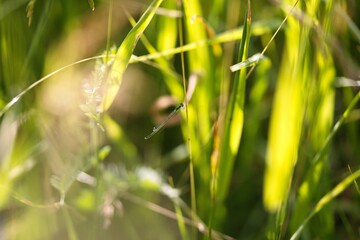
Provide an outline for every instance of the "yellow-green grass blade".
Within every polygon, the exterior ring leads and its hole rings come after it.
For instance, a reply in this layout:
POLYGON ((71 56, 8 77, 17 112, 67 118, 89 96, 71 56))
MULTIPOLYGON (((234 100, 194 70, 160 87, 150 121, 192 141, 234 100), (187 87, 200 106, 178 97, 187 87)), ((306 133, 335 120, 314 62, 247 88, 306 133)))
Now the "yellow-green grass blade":
MULTIPOLYGON (((159 53, 165 50, 174 49, 176 45, 177 41, 178 35, 177 21, 181 21, 179 17, 179 19, 162 16, 159 16, 158 21, 158 32, 156 45, 159 53)), ((163 72, 164 81, 171 94, 176 97, 179 101, 183 101, 184 97, 183 87, 177 79, 170 75, 163 72)), ((169 56, 167 57, 163 57, 155 60, 157 63, 164 68, 168 69, 172 69, 170 62, 174 56, 169 56)), ((174 0, 164 1, 163 7, 170 9, 176 9, 176 1, 174 0)), ((157 52, 150 52, 153 53, 157 52)))
MULTIPOLYGON (((182 87, 179 80, 179 77, 170 64, 166 57, 161 57, 154 59, 157 65, 156 65, 161 71, 164 76, 164 80, 168 88, 174 97, 178 98, 178 102, 182 102, 184 98, 183 88, 182 87)), ((155 54, 159 52, 155 48, 150 42, 145 35, 142 35, 140 39, 147 50, 148 50, 149 54, 155 54)), ((169 34, 177 36, 172 32, 166 34, 166 32, 160 33, 158 37, 158 44, 160 47, 162 43, 166 42, 166 39, 162 39, 168 37, 170 38, 170 40, 165 45, 169 47, 170 42, 171 43, 171 37, 169 37, 169 34)), ((137 23, 135 21, 129 14, 129 20, 133 26, 137 23)), ((169 28, 173 30, 177 28, 169 28)), ((176 42, 174 42, 173 48, 176 42)), ((146 61, 145 63, 151 63, 146 61)), ((161 50, 164 46, 160 48, 161 50)), ((163 21, 166 22, 168 21, 163 21)), ((169 48, 164 48, 167 49, 169 48)))
MULTIPOLYGON (((174 48, 177 42, 178 32, 177 25, 177 21, 178 19, 174 17, 163 16, 159 16, 158 18, 157 35, 157 45, 156 43, 157 48, 160 52, 164 50, 170 49, 174 48)), ((176 9, 176 0, 168 0, 163 3, 162 7, 169 9, 176 9)), ((179 18, 181 17, 180 15, 179 18)))
MULTIPOLYGON (((267 154, 266 168, 264 182, 264 202, 265 206, 269 211, 273 212, 277 211, 286 200, 292 175, 294 165, 296 164, 297 156, 297 152, 301 130, 302 118, 303 112, 302 105, 303 103, 300 95, 301 89, 300 83, 290 83, 286 82, 291 76, 287 74, 282 77, 280 77, 275 98, 271 121, 267 154)), ((293 78, 291 80, 300 81, 293 78)))
POLYGON ((288 18, 288 27, 286 33, 286 44, 277 84, 271 117, 269 133, 269 139, 266 160, 266 166, 264 179, 263 196, 264 205, 267 210, 271 212, 277 212, 286 202, 290 185, 292 179, 293 169, 296 163, 304 111, 304 105, 305 101, 304 88, 308 70, 302 66, 307 60, 304 53, 307 40, 305 35, 302 31, 300 24, 295 18, 288 18))
MULTIPOLYGON (((209 157, 210 155, 208 149, 203 148, 209 140, 209 135, 211 131, 211 122, 210 118, 212 106, 211 102, 214 100, 215 67, 213 63, 214 56, 207 45, 202 45, 195 48, 187 53, 187 61, 186 70, 190 73, 199 73, 201 76, 197 84, 196 90, 193 95, 190 103, 185 104, 190 111, 190 106, 195 110, 187 112, 187 120, 184 135, 188 140, 190 152, 190 163, 192 206, 192 210, 198 213, 202 219, 207 219, 209 215, 209 203, 208 199, 209 195, 210 171, 209 157)), ((205 41, 209 38, 206 29, 202 23, 198 21, 193 21, 194 16, 203 16, 201 4, 199 0, 183 0, 184 19, 184 35, 187 42, 205 41)), ((179 34, 181 35, 180 29, 179 34)))
POLYGON ((106 130, 108 138, 112 141, 117 149, 123 153, 125 157, 124 160, 127 165, 127 163, 131 166, 133 166, 140 163, 137 160, 139 159, 139 155, 137 150, 135 146, 129 139, 126 135, 122 127, 117 123, 109 116, 105 115, 103 120, 104 122, 104 126, 106 130))
POLYGON ((360 177, 360 170, 357 170, 357 171, 350 175, 333 188, 333 189, 321 198, 309 215, 303 222, 295 232, 292 236, 291 239, 292 240, 298 239, 300 236, 302 231, 306 225, 313 216, 319 212, 328 204, 333 200, 340 194, 352 183, 358 178, 360 177))
POLYGON ((260 142, 259 141, 259 135, 261 132, 263 120, 262 115, 267 111, 268 107, 263 103, 266 102, 266 94, 269 88, 270 83, 269 78, 269 73, 272 65, 272 61, 267 57, 256 66, 254 77, 255 81, 252 85, 250 91, 248 100, 246 103, 246 114, 244 120, 244 124, 243 135, 240 146, 238 159, 242 159, 238 166, 239 174, 244 174, 243 177, 247 176, 252 179, 253 171, 248 171, 253 165, 252 161, 254 154, 256 154, 258 150, 260 142))
MULTIPOLYGON (((335 70, 330 51, 325 44, 319 43, 312 43, 312 49, 314 52, 312 61, 314 62, 309 77, 308 99, 306 123, 309 129, 309 147, 305 149, 308 152, 317 152, 322 151, 322 146, 330 132, 333 123, 334 101, 335 94, 333 85, 335 77, 335 70)), ((306 217, 312 206, 313 202, 328 190, 325 186, 330 185, 326 182, 327 164, 327 147, 325 147, 323 156, 318 161, 314 162, 309 161, 310 159, 299 165, 301 170, 301 166, 311 166, 305 170, 304 168, 305 179, 301 184, 297 194, 296 204, 292 216, 290 224, 290 229, 297 229, 306 217), (322 187, 319 189, 320 180, 322 187)), ((317 236, 321 238, 328 238, 332 231, 333 223, 333 214, 328 211, 323 211, 318 216, 320 220, 311 225, 311 230, 316 232, 317 236)), ((319 37, 326 39, 331 31, 330 14, 332 6, 332 1, 312 3, 312 8, 319 9, 323 9, 320 16, 325 16, 325 19, 317 19, 316 15, 311 16, 315 21, 319 22, 324 31, 319 37), (324 4, 324 7, 319 8, 317 4, 324 4)), ((308 11, 308 14, 314 13, 314 11, 308 11)))
MULTIPOLYGON (((235 74, 234 82, 229 101, 225 118, 223 134, 221 138, 219 162, 217 164, 218 168, 216 176, 216 185, 215 198, 217 203, 222 203, 225 199, 227 195, 235 159, 237 154, 243 129, 244 119, 244 107, 245 95, 246 77, 247 69, 243 68, 235 74)), ((240 62, 246 60, 248 51, 251 33, 251 16, 250 3, 248 3, 248 10, 245 16, 244 25, 244 29, 239 51, 238 60, 240 62)), ((216 166, 212 166, 212 168, 217 168, 216 166)), ((221 216, 221 209, 220 214, 221 216)))
POLYGON ((121 85, 123 75, 128 65, 133 52, 136 45, 140 37, 148 25, 151 21, 157 9, 163 1, 161 0, 154 0, 151 4, 147 9, 138 22, 130 31, 119 48, 116 55, 114 63, 110 71, 109 76, 108 83, 108 87, 104 103, 103 104, 103 110, 107 110, 112 103, 121 85))
MULTIPOLYGON (((184 52, 190 51, 202 46, 207 45, 211 45, 235 41, 241 39, 243 32, 243 25, 241 27, 223 32, 216 35, 215 37, 211 38, 202 39, 191 42, 179 47, 165 50, 155 53, 136 57, 134 56, 130 59, 130 63, 141 62, 158 58, 162 57, 171 56, 179 53, 184 52)), ((258 36, 270 33, 280 25, 281 21, 274 19, 275 20, 263 21, 257 21, 252 24, 251 33, 252 36, 258 36)))
MULTIPOLYGON (((212 99, 213 89, 214 84, 213 79, 214 68, 212 63, 213 55, 207 46, 199 46, 188 53, 188 58, 189 70, 191 73, 198 72, 202 73, 202 79, 199 83, 193 99, 192 102, 197 111, 198 117, 198 122, 197 126, 190 126, 192 127, 197 127, 199 135, 193 142, 197 146, 193 149, 199 153, 196 149, 200 149, 202 143, 204 143, 208 137, 209 132, 211 128, 211 124, 209 118, 210 107, 212 99), (197 143, 194 141, 198 139, 197 143)), ((203 24, 198 21, 193 21, 194 16, 202 16, 202 10, 200 1, 196 0, 184 0, 183 5, 185 14, 184 18, 186 30, 187 41, 191 43, 209 38, 206 30, 203 24)), ((198 155, 195 151, 193 155, 198 155)), ((204 164, 204 167, 208 164, 204 164)))
MULTIPOLYGON (((219 34, 213 38, 209 39, 198 40, 198 41, 186 44, 184 46, 165 50, 155 53, 150 53, 150 54, 137 57, 133 55, 132 56, 129 61, 129 64, 133 63, 142 62, 146 62, 146 61, 173 55, 183 52, 186 52, 194 49, 200 46, 209 45, 234 41, 241 39, 243 27, 236 28, 238 29, 229 30, 219 34)), ((40 84, 48 80, 53 76, 76 65, 95 60, 107 57, 113 58, 117 55, 100 55, 83 59, 69 64, 62 67, 48 74, 40 79, 36 81, 17 95, 9 102, 3 105, 0 111, 0 117, 4 114, 10 109, 26 94, 31 90, 36 87, 40 84)), ((281 22, 278 20, 270 20, 268 21, 262 21, 256 22, 252 24, 251 35, 254 36, 258 36, 269 33, 277 27, 281 22)), ((174 92, 173 94, 177 96, 174 92)))

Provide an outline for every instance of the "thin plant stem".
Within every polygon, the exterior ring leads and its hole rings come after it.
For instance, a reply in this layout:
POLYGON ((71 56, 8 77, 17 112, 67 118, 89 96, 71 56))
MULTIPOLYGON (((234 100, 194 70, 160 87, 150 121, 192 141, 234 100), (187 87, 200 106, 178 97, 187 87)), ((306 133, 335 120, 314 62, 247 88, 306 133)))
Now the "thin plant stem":
POLYGON ((110 0, 109 5, 109 10, 108 15, 109 13, 108 20, 107 34, 106 51, 106 58, 105 63, 106 65, 106 67, 109 60, 110 43, 111 35, 112 20, 113 4, 113 0, 110 0))
POLYGON ((247 75, 246 74, 246 79, 248 79, 251 74, 254 70, 258 63, 262 58, 268 48, 272 42, 275 38, 278 33, 285 23, 290 15, 291 15, 297 5, 299 1, 300 0, 296 0, 296 1, 290 10, 281 23, 275 32, 272 36, 271 38, 264 48, 257 60, 254 64, 250 69, 247 75))

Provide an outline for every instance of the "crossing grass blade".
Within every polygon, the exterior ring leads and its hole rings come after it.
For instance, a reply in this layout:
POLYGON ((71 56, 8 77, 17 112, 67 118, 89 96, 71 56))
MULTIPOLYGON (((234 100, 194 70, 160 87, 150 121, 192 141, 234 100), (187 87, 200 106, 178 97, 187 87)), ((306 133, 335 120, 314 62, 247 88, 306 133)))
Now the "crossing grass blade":
POLYGON ((251 12, 254 22, 245 17, 247 0, 213 0, 209 5, 203 0, 150 0, 146 2, 81 0, 79 5, 70 0, 63 0, 61 4, 41 4, 36 0, 13 0, 0 3, 0 131, 0 207, 4 215, 4 238, 50 239, 59 235, 70 239, 87 238, 109 238, 140 239, 143 235, 151 238, 212 239, 278 239, 303 238, 328 239, 357 238, 357 189, 344 189, 360 176, 356 159, 360 155, 358 129, 360 95, 354 81, 345 88, 333 88, 334 76, 357 80, 356 51, 352 51, 360 39, 359 29, 355 26, 358 1, 332 1, 310 0, 252 1, 251 12), (158 112, 147 106, 158 94, 168 94, 176 101, 186 103, 186 111, 178 112, 181 128, 172 127, 152 141, 144 141, 144 137, 150 130, 149 110, 154 119, 171 109, 158 112), (124 87, 122 77, 131 63, 134 72, 129 71, 129 87, 111 110, 107 111, 119 89, 124 87), (126 36, 120 47, 109 53, 113 36, 126 36), (123 25, 126 21, 118 10, 121 6, 128 10, 133 29, 123 25), (337 179, 343 173, 347 164, 355 170, 345 179, 337 179), (161 184, 165 175, 174 179, 170 189, 161 184), (251 55, 258 52, 267 57, 258 63, 259 55, 248 58, 247 52, 251 55), (130 16, 141 16, 140 11, 146 11, 138 24, 130 16), (347 106, 347 110, 334 125, 334 118, 347 106), (91 69, 89 62, 101 58, 100 64, 91 69), (73 43, 89 46, 82 49, 73 49, 73 43), (83 82, 94 84, 80 92, 83 82), (60 50, 64 58, 52 59, 60 50), (105 55, 93 56, 94 52, 101 52, 106 48, 105 55), (145 163, 149 171, 138 171, 145 163), (192 78, 195 74, 197 85, 192 87, 192 78), (37 47, 40 40, 45 44, 42 48, 37 47), (47 75, 49 67, 57 70, 47 75), (281 10, 285 17, 278 21, 281 10), (30 152, 40 142, 42 146, 30 152), (240 49, 234 50, 241 39, 240 49), (140 77, 142 82, 130 81, 140 77), (72 49, 81 50, 78 56, 72 49), (66 85, 67 79, 75 85, 66 85), (86 56, 92 57, 73 62, 86 56))
MULTIPOLYGON (((154 60, 158 65, 163 75, 165 84, 174 97, 178 98, 179 102, 183 100, 183 88, 178 80, 179 76, 177 74, 171 66, 168 59, 169 59, 173 56, 164 57, 155 58, 154 60)), ((160 19, 159 24, 164 27, 160 27, 160 32, 158 37, 157 46, 160 52, 164 49, 166 50, 173 49, 176 43, 172 38, 177 35, 176 32, 176 25, 175 19, 160 19)), ((150 55, 153 54, 157 54, 158 50, 152 45, 145 35, 142 35, 140 39, 150 55)), ((170 7, 174 7, 171 1, 166 1, 163 5, 170 7)), ((137 23, 135 21, 129 14, 129 20, 133 26, 137 23)), ((144 61, 144 63, 148 63, 148 61, 144 61)), ((131 64, 131 58, 130 61, 131 64)))
POLYGON ((294 240, 299 238, 304 228, 310 220, 312 218, 318 213, 328 204, 332 201, 340 194, 352 183, 358 178, 360 177, 360 170, 357 170, 357 171, 350 175, 333 188, 332 190, 322 197, 308 216, 294 233, 291 238, 291 240, 294 240))
MULTIPOLYGON (((216 36, 210 39, 204 39, 189 43, 183 46, 166 49, 158 52, 153 52, 149 47, 149 54, 137 57, 133 56, 129 58, 129 64, 149 61, 147 60, 158 59, 159 64, 166 69, 169 69, 168 63, 161 58, 174 55, 182 52, 186 52, 194 49, 197 47, 205 45, 210 45, 233 41, 241 39, 243 27, 238 27, 240 28, 225 31, 216 35, 216 36)), ((8 111, 27 93, 42 83, 49 80, 53 76, 61 72, 77 65, 107 57, 115 59, 116 55, 108 54, 110 55, 100 55, 82 59, 64 66, 50 73, 33 83, 18 94, 9 102, 1 104, 0 117, 8 111)), ((258 36, 269 33, 279 25, 280 21, 275 19, 273 20, 256 22, 252 25, 251 34, 254 36, 258 36)), ((182 96, 180 89, 179 84, 174 81, 171 78, 166 80, 170 90, 174 96, 182 96)), ((169 76, 168 70, 165 75, 169 76)))
MULTIPOLYGON (((238 28, 225 31, 217 34, 212 38, 198 39, 183 45, 183 46, 168 49, 154 53, 149 53, 151 54, 135 57, 135 56, 130 59, 130 63, 141 62, 148 60, 156 59, 162 57, 171 56, 183 52, 187 52, 206 45, 211 45, 235 41, 241 39, 243 34, 243 26, 238 27, 238 28)), ((273 19, 268 21, 259 21, 252 23, 251 34, 253 36, 259 36, 270 33, 279 26, 281 22, 277 19, 273 19)))
POLYGON ((103 104, 103 109, 104 111, 108 109, 112 103, 121 85, 123 75, 128 65, 133 52, 139 39, 146 28, 151 21, 162 1, 163 0, 154 0, 150 5, 137 23, 130 31, 120 46, 116 54, 115 60, 113 66, 110 71, 109 75, 107 92, 103 104))

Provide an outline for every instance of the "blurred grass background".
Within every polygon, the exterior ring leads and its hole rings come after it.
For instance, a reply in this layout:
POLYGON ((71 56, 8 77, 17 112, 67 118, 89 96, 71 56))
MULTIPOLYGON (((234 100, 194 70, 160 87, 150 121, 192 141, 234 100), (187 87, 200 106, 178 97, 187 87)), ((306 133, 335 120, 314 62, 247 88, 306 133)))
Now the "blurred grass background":
POLYGON ((0 0, 0 239, 290 239, 360 239, 359 190, 355 179, 359 176, 360 147, 359 111, 360 59, 360 4, 357 0, 260 1, 216 0, 151 1, 109 0, 104 1, 0 0), (163 129, 148 140, 143 139, 182 101, 186 105, 163 129), (249 65, 232 74, 231 66, 263 51, 266 46, 264 56, 251 71, 249 65))

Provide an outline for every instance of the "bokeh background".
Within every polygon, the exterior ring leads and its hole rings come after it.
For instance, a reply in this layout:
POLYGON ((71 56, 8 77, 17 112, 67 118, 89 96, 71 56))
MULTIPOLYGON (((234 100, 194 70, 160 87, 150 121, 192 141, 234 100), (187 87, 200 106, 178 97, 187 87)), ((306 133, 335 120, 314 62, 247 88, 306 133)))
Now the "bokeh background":
POLYGON ((360 69, 360 2, 356 0, 320 1, 261 0, 255 1, 221 0, 163 1, 159 8, 150 7, 151 1, 131 0, 78 1, 64 0, 0 0, 0 180, 0 239, 283 239, 288 239, 302 226, 301 239, 358 239, 360 235, 359 189, 355 180, 359 175, 360 147, 359 103, 360 69), (103 106, 109 80, 119 47, 145 11, 154 13, 139 42, 127 48, 128 53, 133 55, 118 85, 118 91, 109 108, 103 106), (232 74, 229 67, 261 51, 266 47, 265 55, 246 79, 251 65, 232 74), (148 140, 143 139, 177 106, 185 100, 184 88, 189 95, 187 107, 182 108, 158 133, 148 140), (245 46, 245 54, 239 53, 241 38, 245 46), (146 59, 149 55, 166 52, 163 56, 146 59), (178 49, 182 45, 189 46, 190 50, 178 49), (241 30, 252 28, 245 36, 241 30), (272 38, 280 25, 280 31, 272 38))

